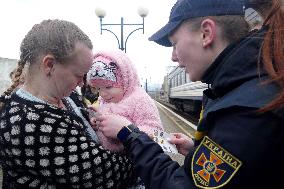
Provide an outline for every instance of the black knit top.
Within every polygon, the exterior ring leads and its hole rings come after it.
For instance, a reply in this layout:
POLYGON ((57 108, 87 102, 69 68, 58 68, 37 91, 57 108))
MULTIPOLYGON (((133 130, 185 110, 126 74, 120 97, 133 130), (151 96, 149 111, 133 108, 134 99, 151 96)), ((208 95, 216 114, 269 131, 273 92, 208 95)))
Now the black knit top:
POLYGON ((3 173, 3 188, 94 188, 98 189, 109 188, 126 188, 131 177, 132 173, 132 167, 130 161, 124 155, 116 154, 104 149, 101 145, 95 142, 87 133, 83 122, 81 118, 70 111, 63 110, 47 104, 27 100, 20 97, 16 93, 6 97, 5 104, 0 113, 0 161, 2 165, 3 173))

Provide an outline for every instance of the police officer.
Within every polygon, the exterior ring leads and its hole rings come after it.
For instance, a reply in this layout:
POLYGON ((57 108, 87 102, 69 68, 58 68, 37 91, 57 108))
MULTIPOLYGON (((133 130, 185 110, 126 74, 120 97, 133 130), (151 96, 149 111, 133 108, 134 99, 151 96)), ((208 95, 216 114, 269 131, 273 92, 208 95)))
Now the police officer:
POLYGON ((149 39, 162 46, 173 47, 172 60, 179 63, 179 67, 184 67, 192 81, 200 81, 210 84, 210 88, 204 91, 203 114, 198 126, 194 141, 180 134, 175 134, 170 142, 176 144, 180 153, 186 155, 184 165, 180 166, 164 153, 160 146, 151 140, 147 135, 140 131, 129 121, 122 117, 111 115, 102 115, 96 118, 100 121, 99 129, 109 137, 118 138, 124 145, 129 156, 133 161, 135 169, 144 182, 146 187, 155 189, 194 188, 283 188, 282 175, 283 166, 281 153, 284 143, 284 120, 283 116, 284 88, 283 66, 284 46, 281 37, 284 31, 283 14, 280 0, 269 1, 259 0, 266 5, 270 11, 263 27, 255 33, 249 33, 248 23, 244 19, 244 2, 239 0, 179 0, 172 8, 168 23, 149 39))

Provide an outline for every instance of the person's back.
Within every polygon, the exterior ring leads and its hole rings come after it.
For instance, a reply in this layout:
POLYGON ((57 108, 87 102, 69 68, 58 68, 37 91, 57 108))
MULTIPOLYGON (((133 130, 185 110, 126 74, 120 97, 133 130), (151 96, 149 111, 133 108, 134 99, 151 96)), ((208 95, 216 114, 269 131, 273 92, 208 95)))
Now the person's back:
MULTIPOLYGON (((114 51, 108 51, 96 53, 94 59, 94 63, 87 76, 87 83, 91 86, 98 88, 100 96, 99 100, 100 102, 100 106, 97 113, 104 114, 109 114, 109 113, 123 116, 128 118, 132 122, 136 124, 140 129, 150 135, 153 134, 154 130, 163 130, 157 107, 156 106, 153 100, 140 86, 138 76, 133 64, 124 52, 118 50, 114 51)), ((103 145, 108 149, 116 151, 121 151, 123 146, 116 141, 105 138, 99 130, 98 135, 103 145)))

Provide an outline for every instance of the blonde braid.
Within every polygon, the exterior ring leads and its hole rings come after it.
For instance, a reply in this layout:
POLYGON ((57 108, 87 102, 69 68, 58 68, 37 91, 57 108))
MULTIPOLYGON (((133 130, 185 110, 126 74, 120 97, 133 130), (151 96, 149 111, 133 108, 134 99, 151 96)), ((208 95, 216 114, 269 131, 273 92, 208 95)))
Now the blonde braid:
POLYGON ((9 96, 19 85, 21 81, 20 81, 23 70, 25 66, 25 62, 20 60, 18 62, 18 66, 15 72, 15 73, 12 74, 14 78, 12 83, 10 87, 5 91, 3 93, 0 98, 0 111, 4 105, 5 101, 5 96, 9 96))

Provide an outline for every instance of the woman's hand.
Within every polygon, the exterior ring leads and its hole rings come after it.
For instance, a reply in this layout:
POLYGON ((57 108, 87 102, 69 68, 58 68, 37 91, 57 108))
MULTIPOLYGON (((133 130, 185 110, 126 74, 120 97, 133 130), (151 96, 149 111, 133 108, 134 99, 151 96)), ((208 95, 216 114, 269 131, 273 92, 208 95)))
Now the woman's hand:
POLYGON ((181 133, 171 133, 172 137, 168 140, 170 143, 175 144, 177 148, 179 153, 184 155, 185 157, 189 152, 194 146, 194 143, 192 139, 189 137, 181 133))
POLYGON ((131 122, 124 117, 122 116, 112 114, 108 114, 106 115, 100 115, 96 116, 95 120, 96 120, 97 129, 103 133, 106 137, 115 138, 113 139, 117 138, 117 135, 120 130, 125 126, 132 124, 131 122))

